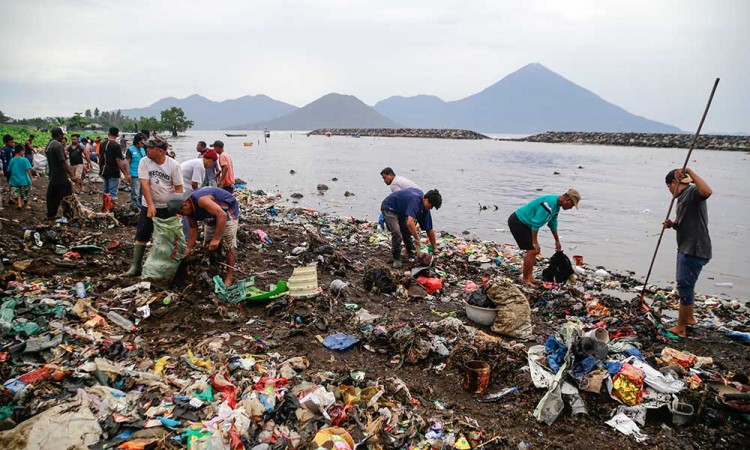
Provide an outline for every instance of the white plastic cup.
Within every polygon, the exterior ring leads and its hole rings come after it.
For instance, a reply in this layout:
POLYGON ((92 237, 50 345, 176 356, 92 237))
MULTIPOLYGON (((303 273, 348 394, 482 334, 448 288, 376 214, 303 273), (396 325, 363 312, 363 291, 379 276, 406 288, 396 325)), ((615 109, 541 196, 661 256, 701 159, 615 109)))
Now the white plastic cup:
POLYGON ((599 342, 606 344, 610 341, 608 331, 604 328, 596 328, 585 333, 584 336, 594 339, 599 342))

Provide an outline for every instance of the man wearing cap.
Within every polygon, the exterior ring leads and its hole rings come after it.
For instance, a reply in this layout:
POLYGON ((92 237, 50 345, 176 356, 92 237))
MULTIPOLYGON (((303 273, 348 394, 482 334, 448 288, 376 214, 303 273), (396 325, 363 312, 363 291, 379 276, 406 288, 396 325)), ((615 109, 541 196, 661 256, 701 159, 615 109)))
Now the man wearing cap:
POLYGON ((199 232, 197 222, 202 220, 205 226, 204 235, 210 251, 218 250, 220 243, 227 256, 227 270, 224 279, 224 284, 228 286, 233 283, 233 273, 236 256, 238 221, 240 213, 238 203, 235 197, 225 190, 215 187, 204 187, 192 192, 189 197, 176 196, 171 199, 168 205, 170 212, 182 214, 188 220, 189 228, 185 258, 189 255, 196 243, 199 232))
POLYGON ((46 195, 47 211, 47 218, 52 220, 56 219, 57 212, 61 203, 64 198, 73 194, 71 178, 75 179, 72 169, 68 163, 62 143, 64 136, 63 130, 59 127, 54 127, 51 131, 52 138, 46 147, 45 152, 48 161, 49 181, 46 195))
POLYGON ((708 184, 689 167, 683 173, 682 169, 673 169, 664 178, 670 193, 677 199, 676 216, 675 220, 668 219, 663 223, 664 227, 675 229, 678 248, 676 263, 676 285, 680 300, 678 318, 676 326, 668 330, 683 338, 687 332, 687 326, 697 324, 694 315, 694 289, 702 268, 708 263, 712 256, 712 246, 708 228, 708 220, 706 200, 712 195, 712 190, 708 184))
POLYGON ((224 150, 224 143, 217 139, 212 146, 216 151, 219 156, 219 165, 221 170, 221 174, 218 180, 218 186, 233 194, 234 190, 234 179, 233 163, 231 157, 224 150))
POLYGON ((516 210, 508 219, 509 228, 520 249, 526 251, 523 262, 522 281, 525 285, 532 285, 538 281, 533 278, 533 269, 536 256, 541 252, 537 237, 539 229, 545 225, 549 227, 555 240, 555 247, 557 251, 562 249, 557 230, 558 214, 561 207, 565 210, 570 210, 574 205, 577 209, 581 197, 578 191, 574 189, 570 189, 562 195, 548 195, 539 197, 516 210))
POLYGON ((431 190, 424 194, 419 189, 403 189, 392 193, 384 199, 381 205, 381 211, 388 229, 391 233, 392 239, 392 247, 393 267, 398 268, 402 267, 401 246, 403 241, 409 258, 414 257, 414 244, 418 254, 421 247, 420 237, 416 226, 418 222, 422 230, 426 231, 429 240, 433 247, 433 253, 437 253, 438 249, 430 211, 433 207, 438 210, 442 204, 442 197, 438 190, 431 190), (415 238, 413 244, 408 235, 404 236, 407 232, 415 238), (406 229, 402 228, 401 223, 406 223, 406 229))
POLYGON ((188 160, 180 164, 183 179, 184 191, 187 195, 203 186, 207 169, 215 164, 218 159, 218 156, 215 150, 210 149, 203 152, 199 157, 188 160))
MULTIPOLYGON (((217 157, 217 160, 211 166, 207 167, 206 166, 205 175, 203 186, 212 186, 214 187, 218 185, 217 180, 220 178, 221 170, 217 157)), ((208 150, 207 145, 205 141, 199 141, 196 147, 196 149, 201 155, 208 150)))
POLYGON ((183 185, 182 176, 179 164, 174 159, 166 157, 166 152, 168 147, 166 142, 161 140, 149 140, 146 145, 147 149, 147 157, 140 160, 138 171, 138 176, 143 194, 139 218, 136 230, 133 261, 131 266, 124 276, 135 276, 140 275, 142 268, 142 261, 147 242, 151 239, 153 232, 153 217, 165 219, 174 215, 169 213, 167 206, 168 201, 177 193, 183 193, 183 185))

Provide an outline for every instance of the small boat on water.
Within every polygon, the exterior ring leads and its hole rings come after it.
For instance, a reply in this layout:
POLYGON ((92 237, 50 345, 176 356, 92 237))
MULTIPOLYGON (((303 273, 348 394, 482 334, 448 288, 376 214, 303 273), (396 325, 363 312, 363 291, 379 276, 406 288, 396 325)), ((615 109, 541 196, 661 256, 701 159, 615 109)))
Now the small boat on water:
POLYGON ((246 137, 247 135, 247 133, 225 133, 225 136, 230 137, 246 137))

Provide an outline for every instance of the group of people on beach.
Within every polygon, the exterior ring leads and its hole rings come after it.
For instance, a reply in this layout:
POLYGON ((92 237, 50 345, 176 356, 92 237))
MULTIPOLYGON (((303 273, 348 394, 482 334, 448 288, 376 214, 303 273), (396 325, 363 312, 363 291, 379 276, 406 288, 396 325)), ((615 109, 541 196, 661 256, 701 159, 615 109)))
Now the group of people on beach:
MULTIPOLYGON (((186 257, 194 250, 200 234, 198 222, 204 222, 204 241, 212 252, 221 248, 226 255, 224 284, 232 285, 236 255, 239 206, 234 195, 235 181, 233 162, 219 139, 210 146, 200 140, 196 147, 198 155, 180 164, 175 160, 167 142, 144 130, 134 136, 131 145, 123 152, 126 142, 117 128, 111 127, 105 141, 84 139, 73 133, 70 145, 64 147, 65 137, 62 128, 53 128, 45 152, 48 161, 49 183, 46 198, 48 218, 54 220, 63 199, 83 190, 82 176, 97 160, 101 177, 103 210, 107 211, 117 202, 120 182, 123 178, 129 186, 131 208, 139 214, 136 228, 133 261, 125 276, 140 275, 146 246, 154 231, 153 218, 165 219, 180 214, 183 218, 183 231, 187 241, 186 257)), ((670 331, 682 337, 695 322, 693 313, 694 289, 701 270, 712 257, 706 201, 713 192, 702 178, 691 169, 671 169, 665 179, 669 192, 677 201, 676 218, 665 221, 663 227, 676 230, 678 248, 676 264, 676 285, 680 299, 678 322, 670 331)), ((381 203, 381 224, 391 233, 391 251, 393 268, 403 267, 402 245, 407 259, 423 262, 425 254, 437 255, 440 250, 430 212, 442 206, 442 196, 437 189, 423 191, 415 182, 396 174, 392 168, 386 166, 379 175, 392 192, 381 203), (426 233, 429 246, 422 247, 421 231, 426 233)), ((557 228, 559 211, 578 207, 582 195, 575 189, 569 189, 563 193, 540 196, 515 210, 506 221, 519 249, 524 251, 521 283, 531 287, 539 282, 532 276, 536 258, 541 252, 538 238, 539 230, 546 226, 551 230, 557 252, 563 250, 557 228)), ((28 198, 33 177, 33 136, 23 145, 15 145, 12 136, 3 137, 2 161, 3 171, 18 208, 29 208, 28 198)))
MULTIPOLYGON (((676 263, 676 285, 680 300, 677 324, 668 331, 684 338, 689 326, 695 325, 694 308, 695 286, 702 269, 712 257, 711 242, 709 234, 706 200, 712 195, 712 191, 706 182, 691 169, 672 169, 665 178, 670 194, 677 199, 676 219, 664 221, 663 227, 676 230, 678 249, 676 263)), ((430 210, 442 207, 442 196, 436 189, 424 193, 415 182, 394 173, 393 168, 387 167, 379 173, 392 192, 381 203, 381 220, 391 233, 391 248, 394 268, 402 268, 402 242, 405 249, 407 258, 421 260, 422 249, 418 225, 426 233, 432 247, 433 256, 439 252, 430 210)), ((533 276, 534 263, 541 252, 538 237, 539 230, 547 225, 554 239, 556 251, 563 251, 558 232, 558 217, 560 209, 567 210, 577 207, 582 197, 577 190, 572 188, 561 194, 553 194, 541 196, 518 208, 509 217, 507 223, 519 249, 525 251, 522 270, 522 284, 532 287, 540 282, 533 276)))

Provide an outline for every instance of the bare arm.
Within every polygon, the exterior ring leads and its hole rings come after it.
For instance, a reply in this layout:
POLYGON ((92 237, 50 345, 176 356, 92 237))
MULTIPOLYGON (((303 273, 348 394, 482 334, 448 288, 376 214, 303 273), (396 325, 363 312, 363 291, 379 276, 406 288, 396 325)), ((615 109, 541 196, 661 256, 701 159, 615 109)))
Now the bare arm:
POLYGON ((139 180, 141 185, 142 193, 143 197, 144 197, 147 209, 147 216, 151 218, 155 217, 156 213, 156 209, 152 197, 152 193, 150 187, 150 180, 141 178, 139 180))
POLYGON ((427 234, 429 240, 433 248, 433 253, 436 254, 438 253, 438 248, 436 240, 436 234, 434 230, 435 229, 428 231, 427 234))
POLYGON ((407 220, 407 227, 411 233, 415 240, 415 244, 417 249, 421 248, 421 244, 417 227, 414 218, 408 215, 407 220))
POLYGON ((687 168, 685 172, 687 175, 691 177, 695 184, 699 195, 705 199, 707 199, 713 194, 712 190, 705 180, 703 179, 690 168, 687 168))
POLYGON ((189 225, 189 232, 185 254, 185 258, 189 255, 194 247, 198 237, 199 233, 197 222, 191 217, 187 217, 189 225))
POLYGON ((227 221, 227 213, 215 202, 213 200, 211 196, 204 196, 199 199, 198 204, 216 218, 216 226, 213 238, 209 244, 209 250, 216 250, 221 240, 227 221))

